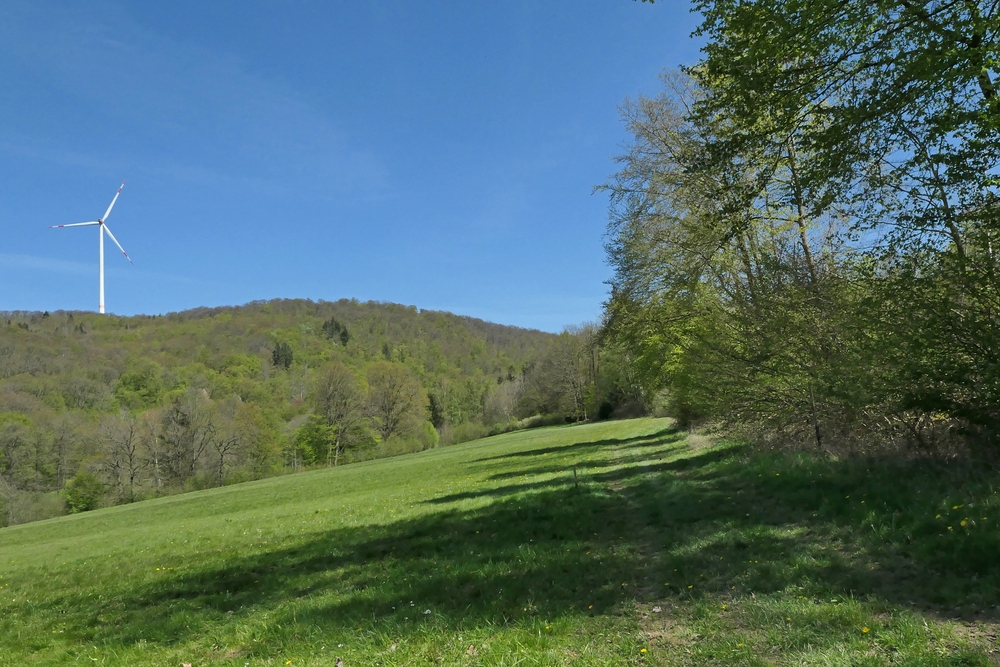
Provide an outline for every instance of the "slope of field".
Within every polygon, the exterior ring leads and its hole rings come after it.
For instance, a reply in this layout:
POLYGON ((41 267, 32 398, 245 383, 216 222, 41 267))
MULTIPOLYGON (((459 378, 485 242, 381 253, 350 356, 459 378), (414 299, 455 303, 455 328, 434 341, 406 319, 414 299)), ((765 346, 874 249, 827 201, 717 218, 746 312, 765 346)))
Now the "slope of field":
POLYGON ((169 497, 0 530, 0 664, 9 665, 333 665, 340 656, 346 665, 569 665, 686 664, 988 665, 995 647, 998 588, 995 476, 964 470, 818 462, 803 456, 755 455, 675 431, 667 421, 648 419, 521 432, 412 455, 169 497))

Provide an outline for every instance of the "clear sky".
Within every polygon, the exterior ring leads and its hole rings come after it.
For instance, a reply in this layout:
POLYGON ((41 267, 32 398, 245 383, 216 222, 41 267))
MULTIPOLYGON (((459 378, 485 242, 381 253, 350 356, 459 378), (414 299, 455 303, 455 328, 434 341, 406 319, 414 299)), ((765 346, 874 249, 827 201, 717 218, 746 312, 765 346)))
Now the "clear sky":
POLYGON ((0 6, 0 230, 0 310, 97 310, 97 228, 50 230, 46 226, 98 219, 123 179, 128 182, 107 224, 135 261, 131 267, 111 244, 106 245, 107 310, 116 314, 157 313, 283 297, 392 301, 550 331, 599 318, 609 275, 602 245, 607 219, 608 196, 591 191, 617 169, 613 160, 628 140, 617 109, 626 96, 657 93, 659 71, 698 60, 698 43, 689 36, 699 21, 685 2, 613 0, 268 2, 254 1, 151 2, 6 0, 0 6))

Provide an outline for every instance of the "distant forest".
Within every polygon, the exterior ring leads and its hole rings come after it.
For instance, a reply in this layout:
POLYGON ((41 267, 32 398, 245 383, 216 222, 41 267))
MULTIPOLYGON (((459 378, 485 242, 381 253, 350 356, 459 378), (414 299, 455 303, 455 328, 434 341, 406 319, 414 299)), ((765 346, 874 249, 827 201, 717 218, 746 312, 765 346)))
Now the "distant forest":
POLYGON ((534 425, 602 418, 639 409, 639 395, 611 353, 601 351, 597 329, 586 326, 557 335, 402 305, 348 300, 316 303, 304 300, 277 300, 236 307, 204 308, 158 316, 116 317, 83 312, 0 312, 0 523, 8 525, 86 509, 301 470, 411 452, 534 425))

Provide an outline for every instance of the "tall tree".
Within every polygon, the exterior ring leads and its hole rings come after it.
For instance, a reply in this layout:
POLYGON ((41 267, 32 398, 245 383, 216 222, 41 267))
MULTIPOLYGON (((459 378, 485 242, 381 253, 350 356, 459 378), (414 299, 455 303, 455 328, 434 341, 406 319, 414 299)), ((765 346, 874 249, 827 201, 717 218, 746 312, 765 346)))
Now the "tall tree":
POLYGON ((995 409, 1000 393, 991 379, 1000 375, 1000 334, 996 322, 1000 291, 994 249, 1000 241, 1000 205, 997 174, 1000 163, 1000 101, 995 84, 1000 58, 1000 5, 974 0, 705 0, 696 4, 706 16, 700 33, 708 39, 705 60, 691 71, 709 94, 698 104, 698 117, 722 129, 712 141, 710 154, 721 163, 745 155, 774 156, 784 144, 799 147, 795 178, 812 217, 825 212, 849 220, 860 248, 870 248, 871 283, 890 298, 871 302, 889 344, 887 354, 901 351, 896 369, 900 379, 892 390, 900 408, 942 412, 992 432, 1000 426, 995 409))
POLYGON ((426 417, 427 395, 417 378, 410 369, 401 364, 385 361, 372 362, 364 369, 369 387, 368 406, 376 430, 384 441, 395 435, 404 435, 416 428, 426 417))
POLYGON ((346 448, 360 439, 365 413, 365 388, 354 371, 341 362, 335 361, 324 370, 314 390, 315 410, 322 418, 326 426, 332 428, 332 440, 329 444, 326 457, 328 465, 337 465, 341 456, 346 448))
POLYGON ((140 481, 140 474, 146 463, 141 450, 141 436, 139 419, 123 410, 119 414, 105 417, 102 421, 99 431, 100 447, 104 457, 103 467, 107 478, 119 499, 129 502, 136 500, 136 491, 140 481))
POLYGON ((160 436, 163 444, 162 450, 165 467, 175 481, 182 484, 194 477, 205 462, 206 453, 211 450, 213 443, 217 436, 217 430, 213 419, 211 402, 206 392, 195 389, 190 389, 176 399, 162 412, 160 436))

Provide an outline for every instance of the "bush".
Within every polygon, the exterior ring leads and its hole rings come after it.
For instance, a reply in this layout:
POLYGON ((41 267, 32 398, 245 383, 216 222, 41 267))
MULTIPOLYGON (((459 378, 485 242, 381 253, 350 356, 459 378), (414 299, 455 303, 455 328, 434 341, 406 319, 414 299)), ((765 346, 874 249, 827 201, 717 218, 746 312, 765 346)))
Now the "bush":
POLYGON ((436 447, 439 441, 439 434, 430 422, 423 422, 411 435, 403 437, 395 435, 377 445, 374 451, 375 458, 389 457, 422 451, 436 447))
POLYGON ((437 447, 440 441, 440 435, 430 421, 424 421, 419 428, 416 439, 420 441, 424 450, 437 447))
POLYGON ((484 425, 477 421, 471 421, 456 425, 447 424, 441 429, 440 443, 443 445, 451 445, 478 439, 489 435, 489 429, 484 425))
POLYGON ((81 470, 76 476, 67 481, 62 491, 62 495, 65 500, 69 513, 75 513, 92 510, 98 507, 105 494, 105 488, 98 478, 81 470))
POLYGON ((554 414, 535 415, 522 419, 518 424, 519 428, 524 429, 528 429, 565 424, 566 420, 561 414, 553 413, 554 414))

